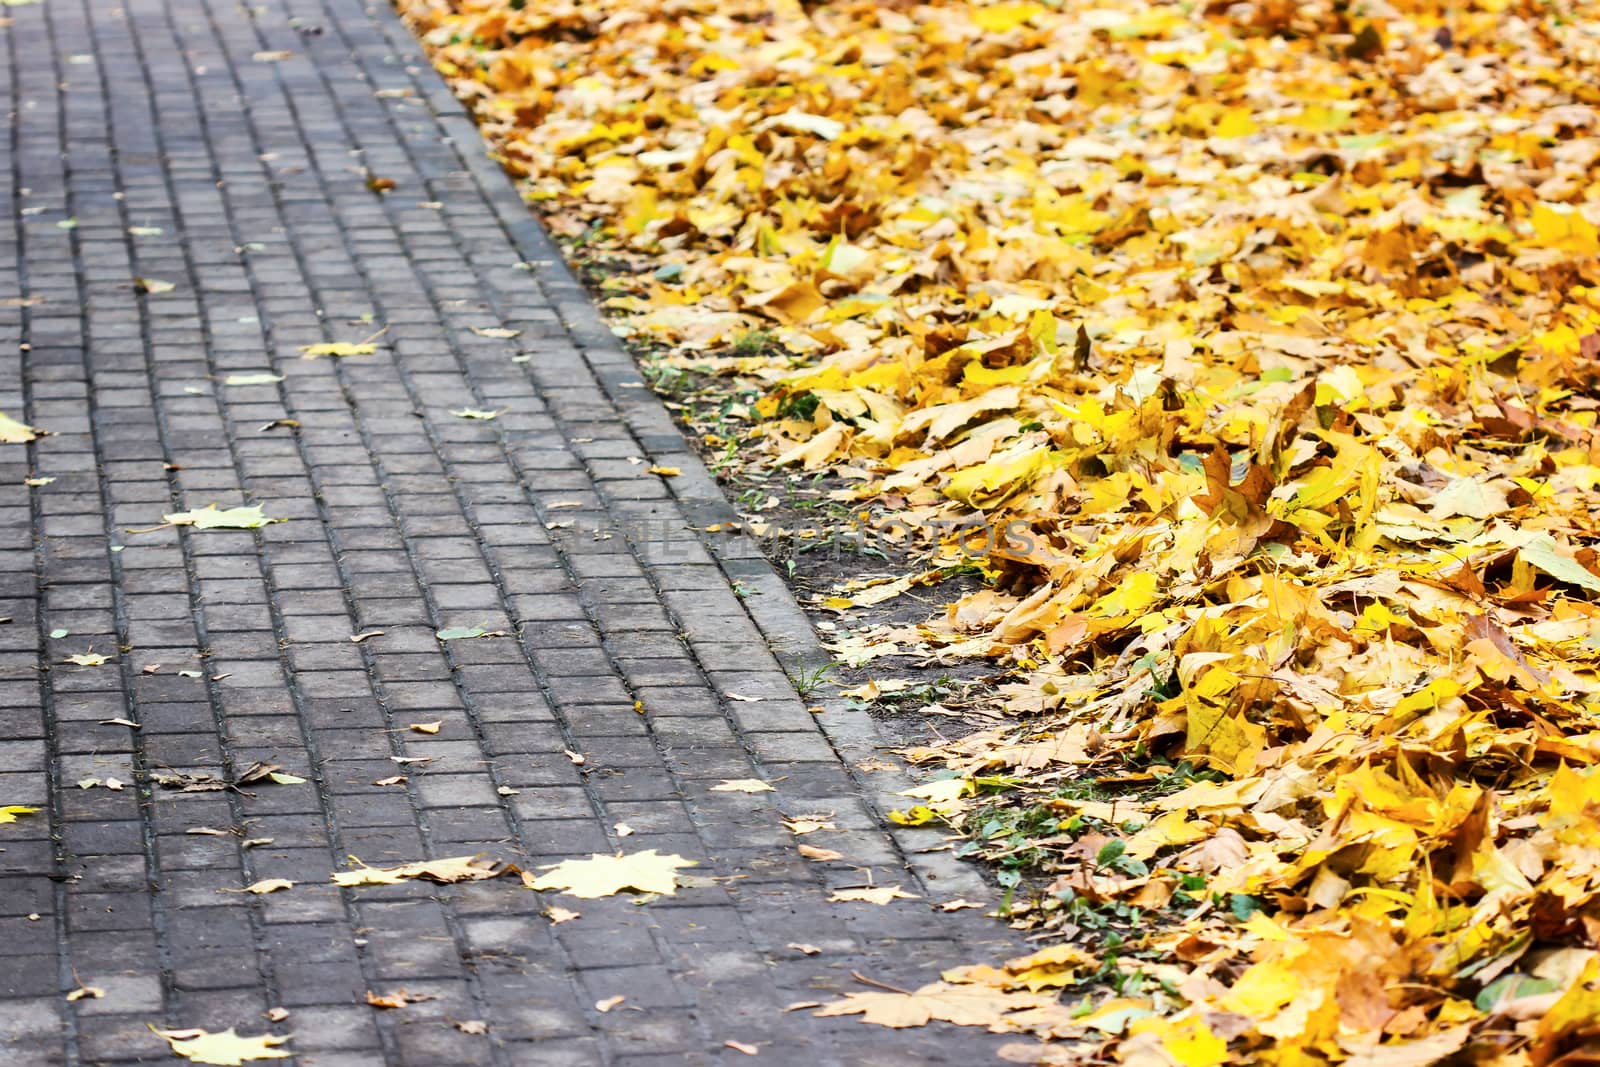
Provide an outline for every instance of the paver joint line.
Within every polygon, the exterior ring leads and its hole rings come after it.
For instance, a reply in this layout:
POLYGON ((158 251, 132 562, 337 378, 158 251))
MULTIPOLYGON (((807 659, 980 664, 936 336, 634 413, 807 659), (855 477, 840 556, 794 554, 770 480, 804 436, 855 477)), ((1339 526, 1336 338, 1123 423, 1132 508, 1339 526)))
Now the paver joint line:
POLYGON ((224 0, 49 0, 7 8, 0 96, 10 122, 0 193, 12 226, 0 232, 0 410, 50 434, 1 448, 0 565, 0 734, 0 804, 38 807, 0 831, 0 1062, 25 1067, 171 1060, 168 1044, 146 1025, 292 1034, 289 1064, 495 1064, 721 1063, 730 1040, 759 1047, 763 1064, 954 1063, 990 1059, 1004 1038, 948 1026, 893 1033, 783 1007, 856 989, 852 971, 904 987, 1020 948, 1005 930, 975 914, 932 911, 929 902, 983 892, 974 873, 930 845, 928 831, 885 831, 881 817, 904 776, 854 770, 882 744, 869 718, 836 703, 810 715, 782 670, 826 661, 806 618, 754 546, 701 533, 733 512, 636 370, 395 13, 354 0, 296 0, 245 8, 224 0), (483 853, 534 871, 569 858, 652 850, 696 861, 678 892, 646 902, 529 892, 511 878, 339 888, 333 871, 483 853), (779 815, 832 810, 845 865, 802 860, 779 815), (922 897, 883 907, 825 901, 867 870, 922 897), (173 528, 162 517, 209 506, 261 508, 261 525, 173 528), (713 791, 720 780, 769 779, 772 794, 713 791), (424 998, 384 1011, 366 998, 402 990, 424 998), (734 579, 763 593, 734 598, 734 579))

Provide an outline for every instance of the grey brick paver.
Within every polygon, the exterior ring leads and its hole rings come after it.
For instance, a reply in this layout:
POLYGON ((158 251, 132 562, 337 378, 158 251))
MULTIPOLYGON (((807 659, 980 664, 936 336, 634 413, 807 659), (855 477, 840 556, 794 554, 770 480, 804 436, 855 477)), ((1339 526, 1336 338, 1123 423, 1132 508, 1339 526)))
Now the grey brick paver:
POLYGON ((604 329, 454 100, 390 9, 357 1, 47 0, 4 10, 0 108, 11 117, 0 208, 0 410, 53 432, 30 446, 0 445, 0 784, 0 802, 45 808, 0 830, 0 1062, 21 1065, 169 1062, 147 1024, 292 1033, 296 1062, 308 1065, 742 1063, 726 1040, 760 1044, 763 1064, 952 1063, 989 1058, 1003 1039, 946 1027, 891 1033, 782 1008, 854 989, 853 969, 909 984, 1016 947, 992 923, 903 901, 886 908, 825 902, 830 888, 872 879, 952 897, 871 813, 881 786, 840 763, 871 748, 871 724, 797 700, 766 641, 805 652, 807 624, 747 542, 708 546, 689 528, 718 520, 721 497, 604 329), (678 896, 655 901, 543 899, 510 881, 338 889, 328 879, 352 854, 373 865, 482 851, 528 867, 603 850, 675 851, 701 863, 678 896), (254 532, 154 530, 165 511, 256 503, 281 521, 254 532), (848 865, 802 861, 779 815, 834 810, 848 865), (254 761, 276 763, 307 782, 192 794, 159 787, 155 774, 237 775, 254 761), (301 360, 299 345, 374 336, 375 355, 301 360), (403 985, 437 999, 381 1013, 363 995, 403 985), (754 796, 709 792, 719 778, 769 778, 778 791, 754 796), (481 626, 507 636, 440 643, 443 626, 481 626), (294 889, 260 897, 237 892, 260 878, 291 878, 294 889), (230 387, 225 376, 268 369, 282 382, 230 387), (116 658, 97 668, 59 662, 91 647, 116 658), (583 915, 556 927, 542 911, 554 901, 583 915), (173 281, 172 292, 138 293, 134 276, 173 281), (503 411, 493 422, 453 417, 462 406, 503 411), (104 998, 64 999, 80 982, 104 988, 104 998), (653 462, 684 468, 670 483, 644 470, 653 462), (367 189, 366 173, 396 181, 387 197, 367 189), (509 342, 473 332, 498 325, 523 331, 509 342), (462 1019, 485 1020, 487 1036, 456 1030, 462 1019), (737 599, 725 570, 760 594, 737 599))

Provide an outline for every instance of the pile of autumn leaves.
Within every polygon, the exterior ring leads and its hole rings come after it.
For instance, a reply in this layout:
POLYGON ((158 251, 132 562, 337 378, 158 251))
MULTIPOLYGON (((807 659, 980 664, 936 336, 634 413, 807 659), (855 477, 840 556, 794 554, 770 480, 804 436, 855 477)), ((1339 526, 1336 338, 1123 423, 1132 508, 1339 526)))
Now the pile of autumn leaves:
POLYGON ((1322 3, 868 2, 403 0, 401 6, 552 226, 610 265, 619 327, 767 388, 750 414, 768 462, 842 474, 861 499, 938 544, 936 567, 979 557, 993 583, 923 626, 852 635, 855 656, 987 657, 1009 667, 1008 725, 923 756, 954 773, 926 811, 963 827, 978 806, 1049 807, 1092 831, 1037 843, 1061 874, 1054 896, 1166 908, 1185 874, 1204 876, 1206 900, 1248 899, 1261 910, 1200 906, 1153 928, 1140 946, 1162 991, 1069 1010, 1034 995, 1074 985, 1096 969, 1078 947, 1061 945, 1057 964, 959 971, 949 985, 1015 994, 1015 1008, 961 1020, 1058 1037, 1106 1038, 1125 1063, 1549 1064, 1600 1036, 1600 608, 1594 516, 1600 472, 1593 384, 1600 375, 1600 124, 1592 73, 1600 56, 1600 9, 1585 3, 1322 3), (1065 781, 1142 779, 1150 788, 1120 800, 1072 800, 1065 781), (1112 837, 1150 870, 1094 863, 1112 837), (1022 781, 1002 796, 978 796, 978 776, 1022 781), (1178 760, 1213 773, 1163 789, 1178 760), (937 536, 977 514, 972 537, 937 536))

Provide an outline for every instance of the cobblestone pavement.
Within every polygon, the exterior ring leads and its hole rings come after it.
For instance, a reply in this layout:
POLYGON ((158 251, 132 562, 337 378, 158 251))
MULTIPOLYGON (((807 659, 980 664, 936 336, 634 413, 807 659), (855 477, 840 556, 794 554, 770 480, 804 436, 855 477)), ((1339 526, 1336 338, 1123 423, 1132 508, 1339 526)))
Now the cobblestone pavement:
POLYGON ((899 773, 874 764, 871 722, 840 708, 811 715, 770 649, 815 660, 809 629, 767 564, 737 540, 710 549, 688 528, 728 513, 714 485, 617 347, 392 11, 354 1, 49 0, 0 9, 0 88, 10 127, 0 188, 9 225, 0 236, 0 410, 52 433, 28 445, 0 443, 0 805, 39 806, 0 830, 0 1061, 10 1066, 176 1062, 147 1024, 290 1034, 295 1063, 337 1065, 746 1063, 728 1040, 758 1047, 760 1064, 986 1063, 1004 1039, 948 1026, 896 1031, 782 1009, 857 989, 852 971, 902 987, 1017 948, 993 920, 929 907, 971 890, 971 872, 916 851, 938 839, 882 833, 872 805, 899 773), (333 870, 484 852, 528 868, 590 853, 651 848, 699 860, 699 880, 671 898, 578 900, 527 891, 514 880, 338 889, 333 870), (164 512, 255 503, 278 522, 255 531, 156 529, 164 512), (237 777, 260 760, 307 781, 188 793, 156 786, 154 775, 237 777), (779 816, 823 811, 843 829, 806 839, 846 854, 846 863, 803 860, 779 816), (921 895, 885 906, 826 902, 830 889, 873 880, 921 895), (299 346, 371 339, 374 355, 305 360, 299 346), (380 1012, 364 996, 401 987, 435 999, 380 1012), (757 776, 777 786, 763 795, 711 791, 717 781, 757 776), (505 635, 441 642, 440 627, 479 627, 505 635), (268 896, 238 892, 271 877, 298 883, 268 896), (268 370, 282 381, 228 385, 226 377, 268 370), (543 912, 552 902, 582 913, 557 926, 543 912), (99 667, 62 662, 89 651, 114 657, 99 667), (67 1000, 83 984, 105 995, 67 1000))

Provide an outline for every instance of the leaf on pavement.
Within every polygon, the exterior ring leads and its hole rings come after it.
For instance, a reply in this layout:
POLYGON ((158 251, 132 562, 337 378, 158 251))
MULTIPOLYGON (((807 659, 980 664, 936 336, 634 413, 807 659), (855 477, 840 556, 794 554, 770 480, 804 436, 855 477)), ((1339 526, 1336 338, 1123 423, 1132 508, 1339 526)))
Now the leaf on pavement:
POLYGON ((895 899, 921 899, 914 894, 907 893, 898 885, 892 886, 847 888, 835 890, 827 899, 831 902, 862 902, 885 906, 895 899))
POLYGON ((377 352, 377 345, 370 343, 360 343, 338 342, 336 343, 323 343, 301 346, 302 358, 311 359, 326 357, 334 357, 338 358, 368 355, 377 352))
POLYGON ((797 846, 799 854, 808 859, 821 862, 829 862, 844 859, 844 854, 839 851, 802 844, 797 846))
POLYGON ((0 412, 0 443, 28 443, 43 435, 46 432, 24 424, 0 412))
POLYGON ((403 1008, 409 1004, 423 1002, 438 999, 434 994, 412 992, 402 988, 380 994, 369 990, 366 994, 366 1002, 373 1007, 388 1010, 403 1008))
POLYGON ((765 781, 758 779, 738 779, 734 780, 724 780, 710 787, 711 792, 723 792, 758 793, 775 791, 773 787, 765 781))
POLYGON ((261 505, 237 507, 219 510, 216 504, 209 504, 205 508, 163 515, 163 522, 177 526, 187 526, 198 530, 221 529, 253 529, 284 520, 265 516, 261 505))
POLYGON ((214 1065, 221 1067, 237 1067, 247 1061, 289 1058, 292 1054, 277 1047, 286 1043, 290 1037, 267 1034, 251 1037, 240 1036, 231 1028, 214 1034, 201 1029, 162 1030, 152 1025, 149 1029, 168 1041, 173 1053, 196 1063, 214 1065))
POLYGON ((609 856, 596 854, 585 860, 570 860, 545 868, 546 873, 536 876, 524 872, 523 881, 528 888, 540 891, 557 890, 582 898, 599 898, 625 891, 674 895, 679 884, 677 870, 698 865, 674 854, 661 854, 651 849, 632 854, 609 856))
POLYGON ((354 857, 349 857, 359 865, 355 870, 333 873, 332 880, 340 886, 393 885, 411 879, 418 879, 443 884, 484 880, 518 872, 517 867, 479 855, 427 860, 381 868, 366 866, 354 857))
POLYGON ((490 631, 480 627, 452 627, 436 631, 436 638, 441 641, 461 640, 488 637, 497 637, 506 636, 503 631, 490 631))
POLYGON ((0 824, 5 824, 15 822, 19 816, 32 814, 41 810, 36 807, 17 805, 0 806, 0 824))
POLYGON ((883 992, 847 993, 843 999, 828 1003, 814 1013, 821 1017, 861 1015, 863 1022, 893 1028, 921 1027, 933 1020, 959 1025, 1003 1029, 1005 1017, 1012 1012, 1047 1007, 1055 1003, 1052 996, 1004 991, 990 986, 939 981, 908 992, 883 992))

